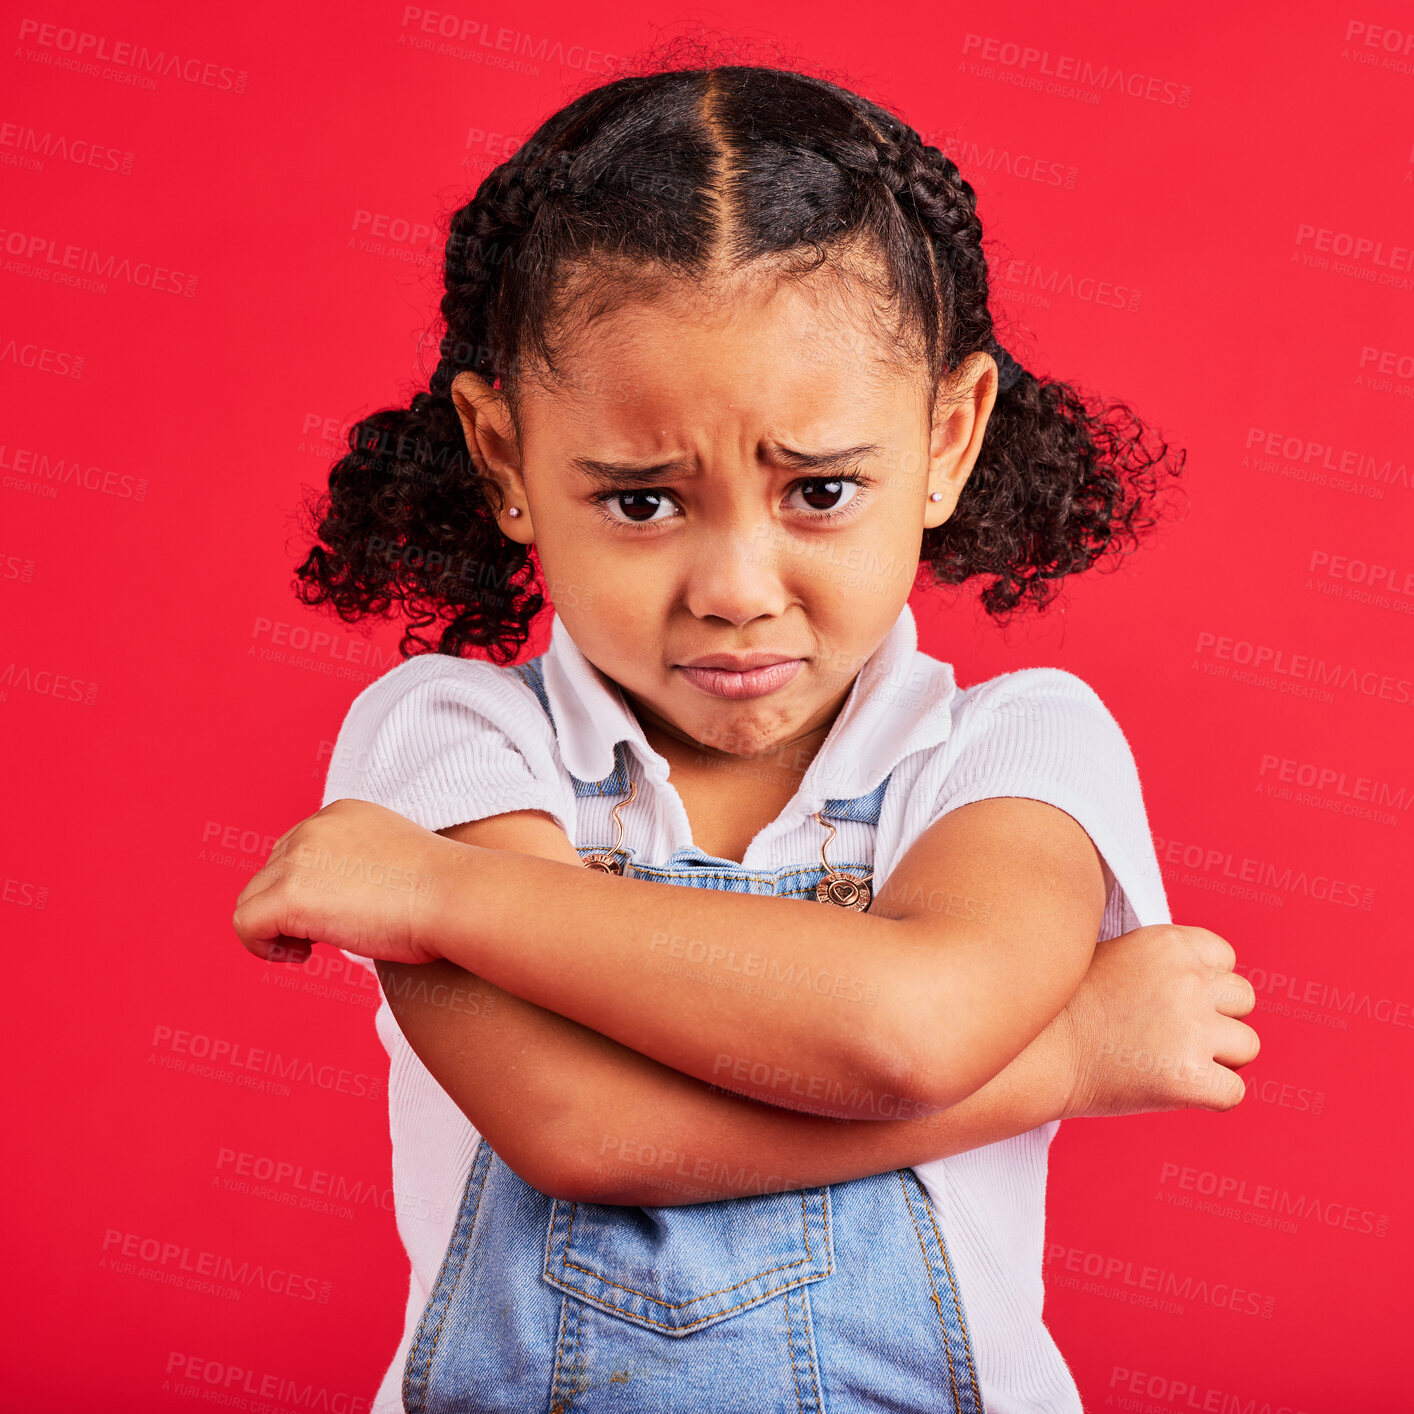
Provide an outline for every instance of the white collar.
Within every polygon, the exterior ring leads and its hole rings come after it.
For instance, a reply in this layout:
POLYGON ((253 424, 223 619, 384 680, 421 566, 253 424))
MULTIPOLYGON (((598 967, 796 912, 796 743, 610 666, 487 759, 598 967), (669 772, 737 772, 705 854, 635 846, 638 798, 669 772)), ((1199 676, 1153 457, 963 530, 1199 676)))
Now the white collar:
MULTIPOLYGON (((935 747, 949 736, 956 683, 951 665, 918 651, 916 623, 910 606, 905 603, 894 625, 860 671, 825 740, 804 775, 796 798, 807 810, 820 808, 828 800, 854 798, 875 790, 904 756, 935 747)), ((670 771, 668 761, 652 748, 617 684, 588 661, 555 613, 543 665, 544 684, 565 768, 581 780, 598 782, 615 771, 615 746, 625 740, 635 752, 650 780, 667 781, 670 771)))

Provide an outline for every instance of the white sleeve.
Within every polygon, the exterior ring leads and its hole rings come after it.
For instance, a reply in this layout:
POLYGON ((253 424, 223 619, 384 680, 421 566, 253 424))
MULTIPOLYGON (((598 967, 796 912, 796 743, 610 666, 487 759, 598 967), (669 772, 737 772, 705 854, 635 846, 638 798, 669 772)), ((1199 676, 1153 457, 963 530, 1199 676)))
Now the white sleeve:
MULTIPOLYGON (((549 812, 573 839, 575 798, 569 779, 558 763, 553 730, 529 687, 508 670, 483 662, 427 653, 406 660, 365 688, 350 706, 338 734, 327 773, 320 807, 346 797, 386 806, 431 831, 516 810, 534 809, 549 812)), ((372 960, 346 953, 371 969, 372 960)))
POLYGON ((1014 796, 1044 801, 1070 814, 1086 831, 1115 876, 1116 886, 1105 914, 1102 939, 1139 927, 1172 921, 1151 833, 1135 758, 1123 731, 1095 690, 1071 672, 1055 668, 1028 668, 1000 675, 970 689, 954 721, 952 746, 932 814, 932 820, 969 803, 988 798, 1014 796))

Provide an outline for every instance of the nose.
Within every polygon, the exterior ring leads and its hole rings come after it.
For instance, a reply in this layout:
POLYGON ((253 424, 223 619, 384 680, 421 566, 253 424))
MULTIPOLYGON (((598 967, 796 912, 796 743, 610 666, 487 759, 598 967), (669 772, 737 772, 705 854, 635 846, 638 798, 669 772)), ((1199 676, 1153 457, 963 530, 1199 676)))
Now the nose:
POLYGON ((688 609, 698 618, 716 617, 738 626, 759 617, 782 615, 790 600, 780 570, 780 534, 767 515, 758 518, 738 517, 699 529, 688 568, 685 598, 688 609))

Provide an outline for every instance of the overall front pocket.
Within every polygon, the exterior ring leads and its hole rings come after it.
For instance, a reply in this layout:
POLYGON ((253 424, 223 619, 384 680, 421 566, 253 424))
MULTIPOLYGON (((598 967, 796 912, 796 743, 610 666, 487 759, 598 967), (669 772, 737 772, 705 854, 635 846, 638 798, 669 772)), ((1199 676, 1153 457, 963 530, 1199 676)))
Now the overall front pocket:
POLYGON ((822 1279, 834 1271, 830 1223, 830 1189, 826 1187, 691 1205, 649 1208, 554 1200, 547 1232, 544 1281, 609 1313, 670 1336, 685 1336, 770 1300, 787 1290, 822 1279))

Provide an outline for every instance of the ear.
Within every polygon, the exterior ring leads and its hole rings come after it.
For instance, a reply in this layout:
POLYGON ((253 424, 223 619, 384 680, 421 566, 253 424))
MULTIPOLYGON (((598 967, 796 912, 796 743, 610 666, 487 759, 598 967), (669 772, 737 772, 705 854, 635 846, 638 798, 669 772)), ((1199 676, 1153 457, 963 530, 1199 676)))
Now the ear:
POLYGON ((533 543, 534 537, 528 500, 526 496, 518 443, 505 398, 481 376, 464 370, 452 380, 450 393, 462 425, 469 453, 477 470, 493 482, 500 501, 498 526, 507 538, 525 544, 533 543), (508 514, 512 507, 519 508, 518 517, 508 514))
POLYGON ((998 387, 998 369, 992 356, 980 351, 969 356, 952 374, 938 399, 930 440, 928 476, 924 504, 924 529, 942 526, 951 516, 980 453, 986 428, 996 400, 998 387), (941 492, 940 500, 931 499, 934 492, 941 492))

